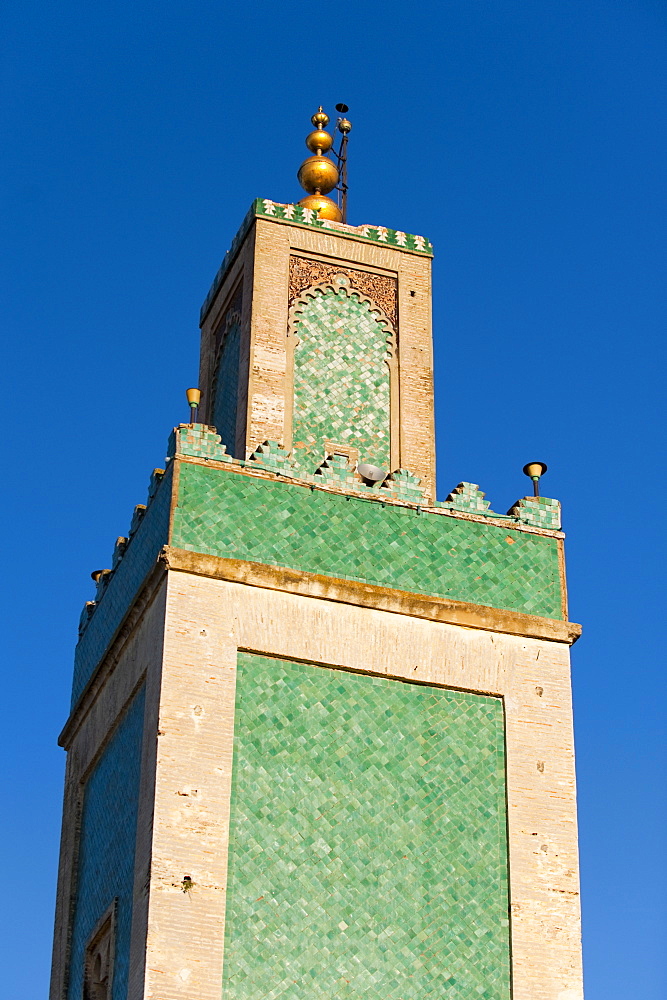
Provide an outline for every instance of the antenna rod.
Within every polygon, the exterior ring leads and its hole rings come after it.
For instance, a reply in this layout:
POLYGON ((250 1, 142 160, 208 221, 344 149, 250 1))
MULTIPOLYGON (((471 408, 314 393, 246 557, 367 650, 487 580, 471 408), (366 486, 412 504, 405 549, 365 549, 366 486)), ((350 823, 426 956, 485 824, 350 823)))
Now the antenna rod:
MULTIPOLYGON (((343 223, 347 223, 347 197, 348 193, 347 174, 347 150, 348 136, 352 126, 347 118, 343 117, 338 119, 337 128, 341 135, 341 140, 337 156, 340 168, 340 182, 338 188, 340 201, 340 205, 343 223)), ((347 105, 341 103, 336 105, 336 109, 341 115, 345 115, 349 109, 347 105)))
POLYGON ((347 194, 348 190, 347 179, 347 135, 343 135, 341 142, 340 152, 341 166, 341 182, 342 202, 341 206, 342 218, 342 223, 347 224, 347 194))

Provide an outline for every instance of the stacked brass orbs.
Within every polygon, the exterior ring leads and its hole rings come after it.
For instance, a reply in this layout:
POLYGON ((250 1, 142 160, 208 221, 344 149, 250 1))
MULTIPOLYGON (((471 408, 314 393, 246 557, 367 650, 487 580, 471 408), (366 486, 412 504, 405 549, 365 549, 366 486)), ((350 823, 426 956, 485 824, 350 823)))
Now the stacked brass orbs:
POLYGON ((317 113, 311 117, 311 121, 315 129, 306 137, 306 145, 314 154, 306 159, 300 166, 297 176, 299 183, 309 195, 298 202, 302 206, 316 211, 319 218, 340 222, 342 215, 336 203, 326 195, 335 188, 339 180, 339 173, 335 164, 325 155, 333 146, 333 137, 326 130, 329 118, 320 106, 317 113))

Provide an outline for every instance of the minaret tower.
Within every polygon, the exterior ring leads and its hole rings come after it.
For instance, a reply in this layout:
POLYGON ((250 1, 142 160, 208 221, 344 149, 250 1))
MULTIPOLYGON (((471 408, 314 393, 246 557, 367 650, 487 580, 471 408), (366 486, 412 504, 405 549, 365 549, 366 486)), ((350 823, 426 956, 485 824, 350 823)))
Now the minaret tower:
POLYGON ((59 739, 68 756, 50 1000, 423 1000, 581 1000, 577 845, 569 651, 581 628, 568 620, 559 503, 539 496, 540 462, 525 467, 536 488, 505 513, 495 513, 476 484, 458 483, 442 502, 435 498, 430 241, 379 225, 349 225, 345 220, 347 119, 338 122, 339 151, 320 107, 298 177, 308 195, 294 205, 256 199, 227 252, 201 310, 200 387, 188 392, 192 420, 173 429, 164 468, 152 471, 146 503, 136 506, 127 535, 117 540, 109 568, 95 572, 96 595, 84 608, 75 659, 71 714, 59 739))

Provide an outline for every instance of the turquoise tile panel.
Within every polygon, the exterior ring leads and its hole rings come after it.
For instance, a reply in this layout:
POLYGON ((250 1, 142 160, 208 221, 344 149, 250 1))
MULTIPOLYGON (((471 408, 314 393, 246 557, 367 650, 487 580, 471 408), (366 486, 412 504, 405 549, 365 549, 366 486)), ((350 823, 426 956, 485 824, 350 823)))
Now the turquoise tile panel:
POLYGON ((557 539, 510 530, 498 525, 461 520, 427 511, 368 501, 362 498, 315 490, 285 482, 266 480, 213 468, 182 463, 171 545, 193 551, 301 570, 553 618, 562 618, 557 539))
POLYGON ((345 287, 315 289, 303 304, 296 308, 296 334, 298 341, 294 351, 294 400, 292 442, 292 457, 296 468, 313 473, 328 454, 325 441, 358 449, 360 461, 388 469, 390 462, 390 392, 386 325, 356 293, 345 287))
POLYGON ((226 1000, 363 998, 367 1000, 421 1000, 426 996, 451 1000, 510 1000, 507 853, 503 708, 499 699, 388 680, 250 654, 239 655, 223 995, 226 1000))
POLYGON ((220 352, 214 383, 213 422, 229 455, 235 455, 236 440, 237 403, 239 378, 240 321, 235 321, 226 332, 220 352))
POLYGON ((167 543, 168 537, 172 475, 171 462, 162 479, 135 532, 124 549, 123 556, 111 576, 98 605, 91 617, 76 647, 72 695, 72 707, 90 678, 137 594, 144 580, 155 564, 161 548, 167 543))
POLYGON ((103 753, 87 780, 84 791, 77 867, 78 875, 72 930, 68 1000, 81 1000, 86 945, 99 920, 112 903, 117 899, 115 951, 112 1000, 123 1000, 127 998, 135 848, 145 696, 145 691, 142 687, 133 700, 103 753))

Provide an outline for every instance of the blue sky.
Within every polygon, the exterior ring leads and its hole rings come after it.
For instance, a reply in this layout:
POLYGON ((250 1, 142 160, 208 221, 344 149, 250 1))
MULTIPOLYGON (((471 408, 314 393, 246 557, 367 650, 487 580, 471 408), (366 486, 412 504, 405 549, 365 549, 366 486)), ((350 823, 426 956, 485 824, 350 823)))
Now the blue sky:
POLYGON ((351 108, 349 222, 382 224, 427 236, 435 243, 434 286, 439 497, 463 479, 480 484, 495 510, 504 510, 527 489, 521 466, 534 458, 550 464, 542 492, 563 502, 572 617, 586 628, 573 651, 587 1000, 661 1000, 667 993, 666 945, 664 632, 665 490, 660 405, 664 397, 667 6, 660 0, 429 0, 416 4, 341 1, 324 9, 293 2, 212 3, 7 0, 3 15, 2 194, 5 452, 2 606, 6 613, 3 748, 6 815, 0 834, 4 869, 2 996, 10 1000, 41 1000, 47 992, 64 758, 55 740, 67 714, 73 648, 80 606, 92 596, 91 569, 108 564, 115 536, 126 533, 134 503, 143 502, 151 469, 162 462, 169 428, 187 416, 183 390, 197 379, 199 304, 253 197, 298 200, 297 171, 312 110, 344 100, 351 108))

